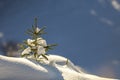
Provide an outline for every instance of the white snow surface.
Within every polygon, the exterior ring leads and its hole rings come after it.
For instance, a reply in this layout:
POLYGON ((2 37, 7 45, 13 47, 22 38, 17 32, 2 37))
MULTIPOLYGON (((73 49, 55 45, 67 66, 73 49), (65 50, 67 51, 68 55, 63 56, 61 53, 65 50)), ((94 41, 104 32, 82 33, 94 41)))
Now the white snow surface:
POLYGON ((67 64, 66 65, 67 58, 57 55, 47 55, 48 59, 48 62, 47 60, 43 60, 43 63, 40 63, 36 61, 23 58, 8 57, 6 56, 0 55, 0 80, 120 80, 120 79, 116 79, 104 78, 94 75, 89 74, 84 72, 80 67, 76 66, 75 66, 69 59, 67 64))

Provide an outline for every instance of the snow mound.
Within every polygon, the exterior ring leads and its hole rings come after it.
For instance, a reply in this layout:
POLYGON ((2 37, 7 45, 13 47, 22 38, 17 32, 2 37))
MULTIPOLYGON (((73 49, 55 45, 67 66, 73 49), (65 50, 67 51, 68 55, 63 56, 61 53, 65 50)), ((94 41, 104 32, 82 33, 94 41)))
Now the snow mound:
POLYGON ((40 63, 34 60, 24 59, 26 58, 19 58, 9 57, 1 55, 0 56, 0 80, 120 80, 118 79, 114 79, 104 78, 97 76, 89 74, 83 72, 82 69, 74 65, 71 61, 64 57, 57 55, 47 55, 48 59, 48 60, 43 59, 43 61, 44 62, 40 63))

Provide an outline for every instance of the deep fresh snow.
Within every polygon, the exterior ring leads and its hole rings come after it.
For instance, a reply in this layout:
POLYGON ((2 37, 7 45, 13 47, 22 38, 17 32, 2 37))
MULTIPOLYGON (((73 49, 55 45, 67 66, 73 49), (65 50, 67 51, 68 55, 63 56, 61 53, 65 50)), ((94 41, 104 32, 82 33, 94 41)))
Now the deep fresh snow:
POLYGON ((67 58, 57 55, 49 55, 47 56, 49 60, 47 60, 49 61, 45 60, 44 59, 42 63, 37 62, 33 60, 30 60, 23 58, 5 57, 7 56, 0 55, 0 80, 120 80, 118 79, 114 79, 104 78, 97 76, 85 73, 82 69, 77 66, 75 66, 69 59, 67 64, 66 65, 67 58))

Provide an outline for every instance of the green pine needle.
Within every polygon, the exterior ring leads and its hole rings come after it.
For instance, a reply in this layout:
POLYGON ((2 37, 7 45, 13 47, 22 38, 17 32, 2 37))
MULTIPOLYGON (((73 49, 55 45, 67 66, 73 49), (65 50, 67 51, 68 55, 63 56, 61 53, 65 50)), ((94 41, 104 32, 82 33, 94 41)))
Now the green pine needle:
POLYGON ((45 54, 41 54, 43 58, 44 57, 47 61, 48 59, 45 54))

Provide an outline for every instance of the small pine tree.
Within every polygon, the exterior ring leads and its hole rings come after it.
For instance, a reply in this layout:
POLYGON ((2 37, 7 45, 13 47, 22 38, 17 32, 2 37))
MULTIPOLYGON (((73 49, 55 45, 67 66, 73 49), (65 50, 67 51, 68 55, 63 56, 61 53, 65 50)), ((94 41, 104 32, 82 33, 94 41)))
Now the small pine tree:
POLYGON ((42 29, 38 28, 37 22, 37 18, 35 18, 34 23, 34 25, 32 25, 32 29, 28 29, 26 32, 30 37, 31 35, 31 39, 29 39, 25 40, 22 44, 19 45, 22 51, 21 56, 22 57, 24 57, 34 59, 37 61, 39 61, 43 58, 47 60, 48 60, 48 57, 47 59, 46 54, 51 48, 52 50, 55 45, 56 47, 56 44, 53 44, 47 45, 46 40, 44 40, 41 36, 44 34, 46 34, 45 30, 44 32, 45 28, 46 27, 40 28, 42 29))

